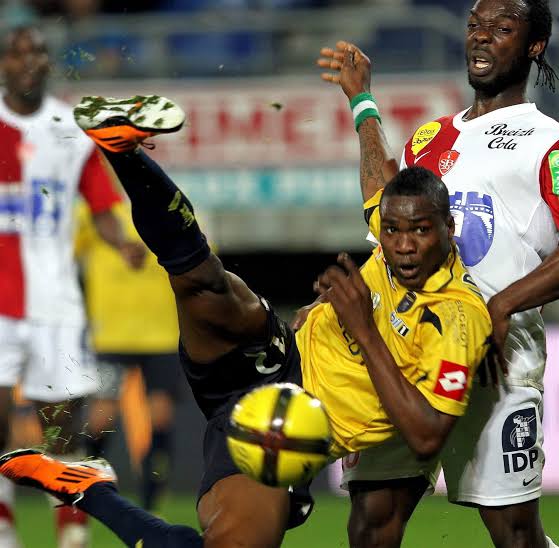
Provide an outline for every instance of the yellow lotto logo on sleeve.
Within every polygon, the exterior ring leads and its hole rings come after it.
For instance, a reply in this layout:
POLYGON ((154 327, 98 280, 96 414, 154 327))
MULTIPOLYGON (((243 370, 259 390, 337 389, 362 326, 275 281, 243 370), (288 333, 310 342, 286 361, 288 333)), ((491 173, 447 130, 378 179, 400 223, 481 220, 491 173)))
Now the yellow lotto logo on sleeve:
POLYGON ((429 122, 418 129, 413 136, 411 143, 411 148, 412 152, 415 156, 432 141, 439 132, 441 128, 441 124, 438 122, 429 122))

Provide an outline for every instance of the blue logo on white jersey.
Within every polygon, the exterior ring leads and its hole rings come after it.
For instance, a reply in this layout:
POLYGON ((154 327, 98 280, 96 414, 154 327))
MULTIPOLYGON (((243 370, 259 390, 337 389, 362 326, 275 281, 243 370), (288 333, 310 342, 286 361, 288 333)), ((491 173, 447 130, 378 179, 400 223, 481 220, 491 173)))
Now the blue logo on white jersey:
POLYGON ((459 248, 461 256, 466 266, 475 266, 486 256, 492 244, 494 233, 494 216, 492 198, 486 194, 481 195, 475 192, 468 192, 465 196, 462 191, 450 195, 450 209, 455 221, 456 228, 455 233, 455 240, 459 248))
POLYGON ((52 236, 57 233, 62 216, 63 207, 69 207, 70 204, 64 204, 65 196, 65 184, 60 181, 52 179, 32 179, 31 213, 33 235, 45 237, 52 236))
POLYGON ((0 186, 0 233, 17 233, 21 228, 24 211, 24 201, 22 195, 20 183, 5 183, 0 186))

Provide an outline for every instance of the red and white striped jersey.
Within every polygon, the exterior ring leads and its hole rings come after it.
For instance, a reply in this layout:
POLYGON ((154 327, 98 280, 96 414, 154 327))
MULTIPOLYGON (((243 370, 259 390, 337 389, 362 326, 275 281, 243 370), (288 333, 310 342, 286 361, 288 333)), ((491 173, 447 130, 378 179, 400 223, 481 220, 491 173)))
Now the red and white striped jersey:
MULTIPOLYGON (((499 109, 469 121, 462 120, 466 111, 428 123, 419 128, 405 146, 401 167, 419 165, 429 169, 442 178, 449 190, 451 208, 456 224, 455 238, 463 260, 486 299, 523 277, 536 268, 558 246, 559 206, 559 123, 538 111, 535 104, 527 103, 499 109)), ((521 337, 511 352, 519 348, 540 353, 544 347, 543 324, 538 310, 514 315, 510 340, 521 337), (515 336, 515 325, 522 334, 515 336)), ((520 376, 525 378, 525 372, 515 371, 520 376)))
POLYGON ((0 98, 0 315, 39 321, 45 323, 63 323, 72 324, 83 315, 82 298, 78 287, 73 252, 73 221, 75 200, 78 192, 82 194, 94 212, 101 212, 110 208, 119 198, 93 144, 75 124, 70 106, 48 96, 38 111, 31 115, 23 116, 13 113, 0 98))

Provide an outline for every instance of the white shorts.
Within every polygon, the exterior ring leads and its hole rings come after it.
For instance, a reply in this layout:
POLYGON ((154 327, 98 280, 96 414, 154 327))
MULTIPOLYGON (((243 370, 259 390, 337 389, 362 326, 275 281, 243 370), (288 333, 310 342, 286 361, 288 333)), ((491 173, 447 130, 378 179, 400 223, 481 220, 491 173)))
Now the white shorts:
POLYGON ((542 393, 536 388, 525 386, 500 386, 498 390, 490 386, 484 387, 475 382, 466 414, 460 418, 451 433, 441 456, 449 500, 458 503, 468 503, 483 506, 501 506, 529 501, 540 497, 544 462, 542 417, 543 411, 542 393))
POLYGON ((80 397, 95 392, 99 386, 98 374, 87 349, 85 323, 79 321, 70 326, 37 324, 27 320, 18 320, 0 316, 0 386, 13 386, 21 382, 24 397, 34 401, 57 402, 80 397))
POLYGON ((377 481, 418 477, 423 475, 429 482, 428 494, 433 492, 440 468, 437 458, 427 461, 419 461, 404 440, 399 436, 394 436, 377 446, 369 448, 363 451, 349 454, 342 459, 343 474, 341 488, 347 490, 349 481, 377 481))

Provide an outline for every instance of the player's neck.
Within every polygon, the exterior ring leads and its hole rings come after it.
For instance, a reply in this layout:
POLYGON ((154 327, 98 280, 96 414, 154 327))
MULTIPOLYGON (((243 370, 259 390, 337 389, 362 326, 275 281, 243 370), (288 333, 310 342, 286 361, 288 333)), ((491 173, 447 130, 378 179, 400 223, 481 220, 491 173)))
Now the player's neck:
POLYGON ((526 83, 519 86, 512 86, 495 95, 487 95, 482 91, 476 90, 474 101, 472 106, 464 117, 464 120, 471 120, 478 117, 499 109, 528 102, 526 94, 526 83))
POLYGON ((13 94, 8 93, 3 96, 3 100, 7 107, 16 114, 24 116, 33 114, 39 110, 43 101, 43 97, 33 98, 23 98, 13 94))

